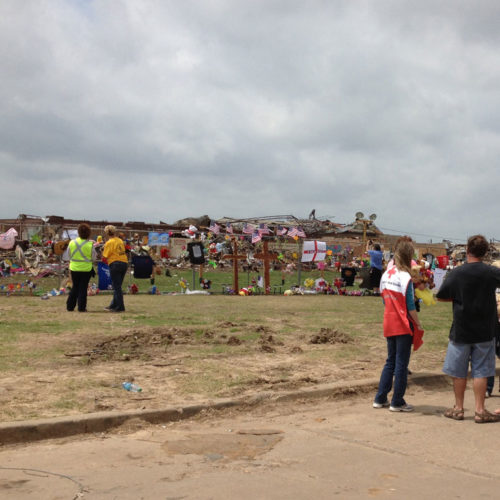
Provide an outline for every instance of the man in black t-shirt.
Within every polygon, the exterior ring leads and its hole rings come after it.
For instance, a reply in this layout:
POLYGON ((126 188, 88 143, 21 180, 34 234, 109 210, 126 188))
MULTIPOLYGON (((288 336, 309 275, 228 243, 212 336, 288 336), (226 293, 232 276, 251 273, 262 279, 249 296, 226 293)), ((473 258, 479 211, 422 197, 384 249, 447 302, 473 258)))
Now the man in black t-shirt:
POLYGON ((453 377, 455 400, 455 406, 445 411, 445 416, 457 420, 464 420, 464 397, 468 370, 470 362, 475 400, 475 423, 484 423, 500 421, 500 414, 492 414, 484 408, 487 378, 495 374, 495 336, 497 317, 495 291, 500 285, 500 269, 488 265, 482 262, 489 245, 483 235, 476 235, 469 238, 467 245, 467 263, 450 272, 443 283, 437 295, 438 300, 453 302, 453 320, 450 331, 448 347, 443 371, 453 377))

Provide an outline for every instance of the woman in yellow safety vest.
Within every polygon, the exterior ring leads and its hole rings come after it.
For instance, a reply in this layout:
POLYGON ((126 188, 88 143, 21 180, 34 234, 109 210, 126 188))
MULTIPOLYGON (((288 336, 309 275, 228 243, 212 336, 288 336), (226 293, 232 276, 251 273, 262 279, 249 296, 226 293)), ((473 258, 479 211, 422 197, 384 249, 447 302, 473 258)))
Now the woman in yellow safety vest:
POLYGON ((91 232, 90 225, 83 223, 78 226, 78 237, 70 242, 68 248, 70 262, 69 267, 71 275, 72 285, 66 304, 67 311, 73 311, 78 303, 78 312, 86 312, 88 283, 93 273, 93 260, 95 260, 95 253, 93 247, 93 242, 89 239, 91 232))

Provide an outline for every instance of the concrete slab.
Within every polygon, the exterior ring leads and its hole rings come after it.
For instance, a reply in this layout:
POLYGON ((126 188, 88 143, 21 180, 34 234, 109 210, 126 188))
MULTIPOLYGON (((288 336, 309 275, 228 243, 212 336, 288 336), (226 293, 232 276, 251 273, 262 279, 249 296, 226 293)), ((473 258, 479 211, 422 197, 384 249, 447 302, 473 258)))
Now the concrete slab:
MULTIPOLYGON (((77 498, 106 500, 169 499, 287 499, 372 498, 385 499, 408 498, 497 498, 500 485, 498 466, 498 434, 500 424, 478 425, 473 422, 473 391, 466 392, 466 420, 459 422, 444 418, 442 412, 453 400, 451 388, 442 381, 422 385, 411 383, 406 399, 416 407, 414 413, 397 413, 372 408, 373 392, 341 397, 316 399, 302 398, 252 407, 232 407, 219 412, 205 411, 188 420, 153 425, 137 418, 128 420, 111 432, 4 447, 0 451, 0 495, 2 499, 60 499, 77 498), (258 452, 247 456, 237 451, 249 445, 247 437, 251 434, 262 437, 281 437, 264 443, 258 452)), ((490 410, 500 406, 500 398, 494 397, 487 401, 490 410)))

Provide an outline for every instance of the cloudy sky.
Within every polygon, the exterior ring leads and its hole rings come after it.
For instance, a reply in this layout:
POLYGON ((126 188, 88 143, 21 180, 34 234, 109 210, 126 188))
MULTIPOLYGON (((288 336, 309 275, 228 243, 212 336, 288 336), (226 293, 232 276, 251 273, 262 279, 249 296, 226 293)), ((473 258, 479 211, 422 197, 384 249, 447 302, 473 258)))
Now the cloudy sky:
POLYGON ((1 179, 0 218, 16 217, 19 213, 77 218, 170 223, 187 216, 244 217, 289 214, 305 218, 314 207, 318 216, 349 224, 357 211, 377 214, 377 225, 385 231, 417 235, 417 240, 463 239, 477 232, 500 240, 500 218, 497 213, 500 173, 500 1, 365 0, 1 0, 0 5, 0 167, 1 179))

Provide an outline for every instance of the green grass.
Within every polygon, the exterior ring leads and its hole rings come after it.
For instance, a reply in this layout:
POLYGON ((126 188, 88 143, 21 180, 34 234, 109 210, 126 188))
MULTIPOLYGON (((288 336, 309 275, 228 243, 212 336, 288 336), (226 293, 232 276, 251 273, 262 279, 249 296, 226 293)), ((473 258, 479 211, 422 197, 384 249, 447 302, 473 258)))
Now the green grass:
POLYGON ((0 321, 0 344, 7 343, 15 342, 18 337, 18 332, 20 331, 23 324, 20 322, 13 320, 9 321, 0 321))
MULTIPOLYGON (((322 376, 345 377, 344 365, 369 360, 372 367, 381 366, 385 355, 385 343, 382 332, 383 306, 381 299, 374 297, 312 296, 262 296, 246 297, 222 295, 125 295, 126 314, 107 314, 103 309, 109 302, 109 296, 88 297, 88 314, 68 313, 65 309, 65 297, 61 296, 42 301, 39 297, 0 297, 0 373, 4 379, 16 380, 20 384, 17 393, 21 399, 13 398, 3 401, 5 408, 0 410, 2 418, 21 418, 38 415, 68 414, 77 411, 94 411, 94 394, 108 390, 106 397, 120 397, 121 391, 111 391, 110 384, 119 384, 130 373, 138 378, 138 384, 151 387, 168 381, 171 385, 158 391, 158 399, 173 390, 177 397, 213 397, 237 393, 260 379, 293 380, 296 372, 307 373, 318 366, 322 376), (106 341, 115 341, 136 331, 144 334, 158 328, 165 332, 182 331, 189 343, 169 343, 167 338, 126 363, 121 354, 130 354, 128 344, 116 343, 116 350, 107 357, 99 358, 89 364, 88 357, 72 357, 64 354, 85 353, 106 341), (354 342, 346 344, 310 344, 309 339, 323 328, 328 328, 349 335, 354 342), (262 352, 260 342, 262 335, 272 335, 276 342, 283 341, 285 346, 274 345, 275 353, 262 352), (233 335, 243 341, 240 345, 228 345, 227 341, 233 335), (297 354, 291 351, 297 346, 302 347, 297 354), (24 388, 23 384, 31 380, 31 386, 24 388), (29 399, 31 407, 25 404, 23 398, 29 399), (157 367, 150 360, 156 356, 157 367)), ((434 369, 441 364, 451 322, 451 304, 439 303, 434 306, 422 306, 420 317, 425 330, 424 345, 411 360, 420 370, 434 369)), ((255 390, 264 387, 259 381, 255 390)))
POLYGON ((78 410, 84 407, 80 401, 74 398, 63 397, 52 403, 51 407, 56 410, 78 410))
POLYGON ((237 336, 239 339, 243 341, 249 342, 253 342, 258 340, 261 336, 261 333, 255 332, 248 332, 237 336))
MULTIPOLYGON (((155 275, 154 284, 161 293, 182 292, 183 290, 180 284, 181 279, 187 280, 190 290, 200 290, 199 277, 199 270, 197 266, 193 277, 192 269, 182 269, 170 268, 171 276, 166 276, 164 271, 159 275, 155 275)), ((11 295, 29 295, 28 288, 17 289, 17 285, 22 285, 29 279, 35 283, 36 287, 32 293, 41 294, 60 287, 66 281, 56 276, 41 278, 36 278, 20 274, 7 277, 0 277, 0 293, 6 294, 8 285, 12 283, 16 285, 16 289, 11 295)), ((212 281, 210 293, 222 294, 226 287, 232 288, 233 281, 232 270, 216 270, 204 269, 203 278, 212 281)), ((284 274, 285 283, 282 284, 282 271, 270 271, 271 292, 281 294, 292 286, 299 285, 297 270, 292 274, 284 274)), ((149 279, 135 279, 129 270, 123 284, 124 291, 135 282, 140 293, 147 293, 151 291, 153 285, 149 279)), ((239 288, 251 286, 253 279, 257 279, 259 274, 263 276, 264 271, 250 273, 239 271, 239 288)), ((301 281, 300 285, 304 286, 304 281, 309 278, 316 279, 321 276, 320 270, 302 270, 301 275, 301 281)), ((325 270, 324 277, 330 283, 340 275, 335 271, 325 270)), ((97 277, 90 282, 98 283, 97 277)), ((358 289, 357 284, 350 289, 358 289)))

